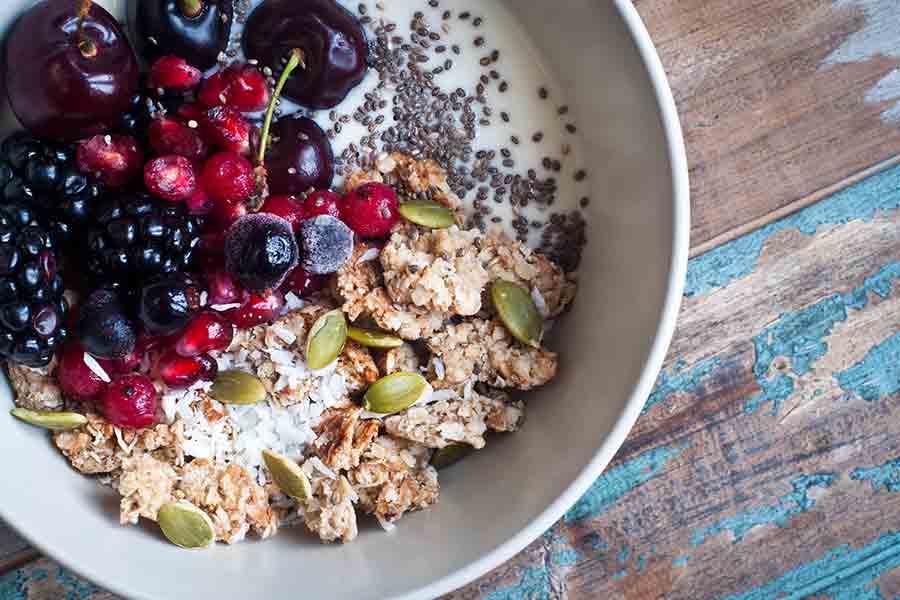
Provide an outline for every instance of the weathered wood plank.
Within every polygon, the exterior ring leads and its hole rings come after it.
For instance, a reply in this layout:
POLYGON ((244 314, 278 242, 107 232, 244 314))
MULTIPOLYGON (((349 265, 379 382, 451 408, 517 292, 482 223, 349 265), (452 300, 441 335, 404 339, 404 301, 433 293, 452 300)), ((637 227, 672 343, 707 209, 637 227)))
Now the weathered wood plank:
POLYGON ((638 0, 634 1, 656 43, 673 88, 685 132, 692 181, 692 244, 708 248, 732 238, 747 223, 754 223, 857 172, 900 153, 900 107, 900 6, 892 0, 759 0, 736 2, 729 0, 638 0))

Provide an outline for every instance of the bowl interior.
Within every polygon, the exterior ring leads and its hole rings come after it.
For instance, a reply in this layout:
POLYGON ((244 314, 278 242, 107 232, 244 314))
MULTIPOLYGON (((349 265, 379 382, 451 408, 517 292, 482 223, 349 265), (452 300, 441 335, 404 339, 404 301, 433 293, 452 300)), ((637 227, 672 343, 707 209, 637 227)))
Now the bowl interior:
MULTIPOLYGON (((111 494, 71 470, 49 444, 45 435, 8 419, 0 419, 0 453, 7 457, 0 514, 44 550, 105 586, 138 598, 217 598, 276 597, 381 598, 415 593, 488 555, 528 527, 529 540, 541 533, 537 520, 556 501, 595 457, 629 408, 633 417, 638 409, 632 395, 644 371, 664 313, 676 236, 672 165, 657 98, 639 51, 613 1, 578 0, 556 3, 550 12, 542 0, 515 0, 515 13, 567 90, 580 126, 593 188, 588 245, 581 271, 579 296, 571 314, 554 328, 551 345, 562 354, 560 377, 553 384, 530 395, 524 431, 495 441, 487 450, 442 473, 442 496, 437 508, 406 517, 392 534, 385 534, 376 524, 364 522, 359 541, 346 546, 321 546, 301 531, 287 531, 273 540, 191 553, 172 548, 151 528, 126 528, 117 526, 117 501, 111 494)), ((30 1, 7 1, 0 6, 0 28, 5 29, 30 1)), ((480 565, 485 568, 516 549, 508 546, 480 565)), ((446 579, 427 593, 442 591, 460 579, 446 579)), ((4 382, 0 392, 11 405, 10 391, 4 382)), ((100 2, 121 9, 124 0, 100 2)), ((616 449, 606 446, 606 461, 616 449)), ((4 109, 4 123, 14 122, 4 109)))

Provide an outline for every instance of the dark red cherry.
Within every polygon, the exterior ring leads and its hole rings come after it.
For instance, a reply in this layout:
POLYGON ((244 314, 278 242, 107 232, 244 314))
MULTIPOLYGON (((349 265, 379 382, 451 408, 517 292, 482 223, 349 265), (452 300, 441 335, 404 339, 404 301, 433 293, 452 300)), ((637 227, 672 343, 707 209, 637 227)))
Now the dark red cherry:
POLYGON ((322 129, 312 120, 306 117, 288 117, 277 120, 272 126, 271 137, 278 141, 270 145, 265 155, 265 165, 268 176, 269 193, 280 195, 301 195, 311 189, 329 189, 334 177, 334 158, 331 145, 322 129))
POLYGON ((293 49, 300 49, 304 55, 304 67, 295 71, 285 85, 284 95, 302 105, 317 109, 331 108, 340 103, 352 89, 361 82, 365 75, 368 48, 365 34, 357 18, 333 0, 265 0, 249 17, 243 35, 244 50, 248 58, 258 59, 262 65, 270 67, 277 74, 293 49))
POLYGON ((134 51, 115 18, 96 3, 91 6, 79 29, 79 1, 44 0, 31 8, 15 23, 7 41, 5 65, 7 89, 12 108, 23 125, 34 134, 55 140, 70 141, 104 133, 112 127, 128 109, 139 84, 139 67, 134 51))
POLYGON ((141 53, 150 63, 167 54, 179 56, 189 61, 191 65, 202 70, 207 70, 216 64, 220 53, 226 49, 231 31, 233 16, 233 0, 139 0, 136 24, 141 53))

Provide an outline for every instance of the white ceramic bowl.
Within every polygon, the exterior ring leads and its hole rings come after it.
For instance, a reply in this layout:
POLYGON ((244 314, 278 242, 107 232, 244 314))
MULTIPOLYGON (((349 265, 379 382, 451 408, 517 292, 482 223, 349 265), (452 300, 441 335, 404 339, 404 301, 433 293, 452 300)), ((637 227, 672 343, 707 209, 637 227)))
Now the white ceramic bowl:
MULTIPOLYGON (((506 437, 442 475, 442 495, 438 507, 406 517, 389 536, 376 527, 366 527, 357 541, 347 546, 321 546, 303 532, 288 530, 272 540, 190 554, 166 543, 152 528, 119 527, 116 500, 90 480, 76 474, 50 445, 44 433, 0 417, 0 452, 5 466, 0 489, 0 515, 39 548, 100 585, 129 597, 155 600, 253 598, 429 598, 452 590, 506 561, 549 527, 583 494, 616 453, 636 419, 655 380, 674 328, 687 262, 689 226, 687 167, 676 109, 657 55, 636 11, 628 0, 568 0, 548 6, 546 0, 514 0, 515 13, 554 67, 576 108, 594 188, 592 223, 577 303, 554 333, 556 347, 562 352, 561 375, 552 385, 530 395, 527 425, 521 433, 506 437)), ((5 29, 30 0, 5 0, 0 7, 0 28, 5 29)), ((8 406, 12 402, 5 382, 1 391, 8 406)), ((106 0, 105 6, 123 5, 124 0, 106 0)))

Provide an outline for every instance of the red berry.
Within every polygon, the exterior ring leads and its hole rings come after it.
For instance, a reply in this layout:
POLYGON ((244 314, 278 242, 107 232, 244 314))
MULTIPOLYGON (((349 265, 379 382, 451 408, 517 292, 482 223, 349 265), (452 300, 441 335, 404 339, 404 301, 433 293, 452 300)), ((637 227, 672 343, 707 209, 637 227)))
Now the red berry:
POLYGON ((260 212, 272 214, 282 217, 289 222, 295 232, 299 231, 301 222, 308 218, 302 202, 294 196, 280 195, 275 195, 269 197, 261 207, 260 212))
POLYGON ((204 81, 198 94, 198 101, 209 108, 222 105, 231 106, 242 112, 256 112, 265 109, 269 102, 269 93, 265 78, 257 68, 251 65, 235 63, 224 70, 218 71, 204 81))
POLYGON ((285 293, 292 292, 301 297, 310 295, 322 289, 327 281, 327 276, 308 273, 302 267, 298 267, 291 271, 280 288, 285 293))
POLYGON ((94 174, 107 185, 113 187, 121 186, 129 182, 140 169, 143 163, 143 153, 137 143, 132 137, 123 135, 97 135, 79 144, 77 150, 77 161, 79 169, 84 173, 94 174))
POLYGON ((136 345, 135 349, 127 355, 121 358, 111 361, 113 370, 117 374, 126 374, 134 371, 139 367, 144 354, 137 344, 136 345))
POLYGON ((350 228, 362 237, 371 238, 384 237, 388 235, 393 225, 400 219, 398 198, 393 189, 386 184, 373 182, 364 184, 346 195, 344 200, 343 213, 343 219, 350 228))
POLYGON ((153 194, 165 200, 174 201, 185 200, 195 192, 197 185, 197 180, 193 164, 185 157, 174 155, 167 155, 149 161, 144 167, 144 180, 146 188, 153 194))
POLYGON ((217 106, 206 111, 199 122, 203 133, 211 143, 220 149, 244 155, 248 154, 250 150, 250 138, 251 126, 242 116, 240 112, 230 106, 217 106))
POLYGON ((160 377, 166 385, 172 388, 187 388, 201 380, 210 381, 215 378, 218 368, 216 361, 210 356, 205 354, 189 357, 181 356, 171 349, 161 357, 158 364, 158 370, 160 377))
MULTIPOLYGON (((56 375, 60 387, 65 395, 74 399, 83 401, 92 400, 105 390, 107 385, 94 371, 89 368, 84 359, 85 352, 81 344, 73 343, 67 346, 60 360, 56 375)), ((104 359, 95 359, 110 376, 115 373, 112 362, 104 359)))
POLYGON ((277 320, 281 316, 285 303, 283 294, 276 289, 267 293, 252 293, 244 292, 241 306, 224 312, 223 316, 240 328, 244 329, 277 320))
POLYGON ((177 107, 176 114, 178 118, 190 126, 190 122, 193 121, 198 124, 202 121, 206 114, 207 109, 199 104, 197 103, 184 103, 177 107))
POLYGON ((150 145, 156 153, 160 155, 175 154, 195 161, 204 159, 209 154, 209 149, 197 130, 184 125, 173 119, 165 118, 153 119, 148 131, 150 145))
POLYGON ((109 422, 120 427, 131 429, 139 429, 153 425, 158 421, 156 416, 158 401, 157 391, 149 377, 141 374, 131 374, 119 377, 107 386, 101 397, 104 414, 109 422))
POLYGON ((306 212, 306 218, 312 218, 321 215, 330 215, 340 219, 342 218, 342 212, 341 208, 344 202, 340 194, 330 190, 317 190, 308 195, 304 202, 304 208, 306 212))
POLYGON ((222 152, 212 156, 206 163, 203 168, 201 179, 204 190, 216 203, 237 203, 246 200, 254 190, 256 185, 253 166, 247 159, 235 153, 229 152, 222 152))
POLYGON ((240 302, 243 296, 244 291, 240 285, 234 277, 224 269, 217 269, 210 272, 207 276, 208 304, 211 306, 232 304, 240 302))
POLYGON ((199 83, 202 76, 202 72, 190 65, 183 59, 176 56, 168 55, 160 58, 152 65, 149 76, 149 82, 152 87, 180 91, 186 91, 192 89, 199 83))
POLYGON ((215 207, 215 204, 202 187, 198 186, 192 195, 184 201, 189 213, 193 215, 200 216, 206 215, 211 213, 215 207))
POLYGON ((215 207, 211 215, 216 227, 226 230, 235 222, 242 217, 249 213, 244 203, 237 203, 233 204, 225 203, 216 203, 215 207))
POLYGON ((192 320, 181 334, 174 347, 175 351, 181 356, 190 357, 213 351, 224 350, 231 344, 234 334, 234 325, 215 312, 207 311, 198 315, 192 320))

